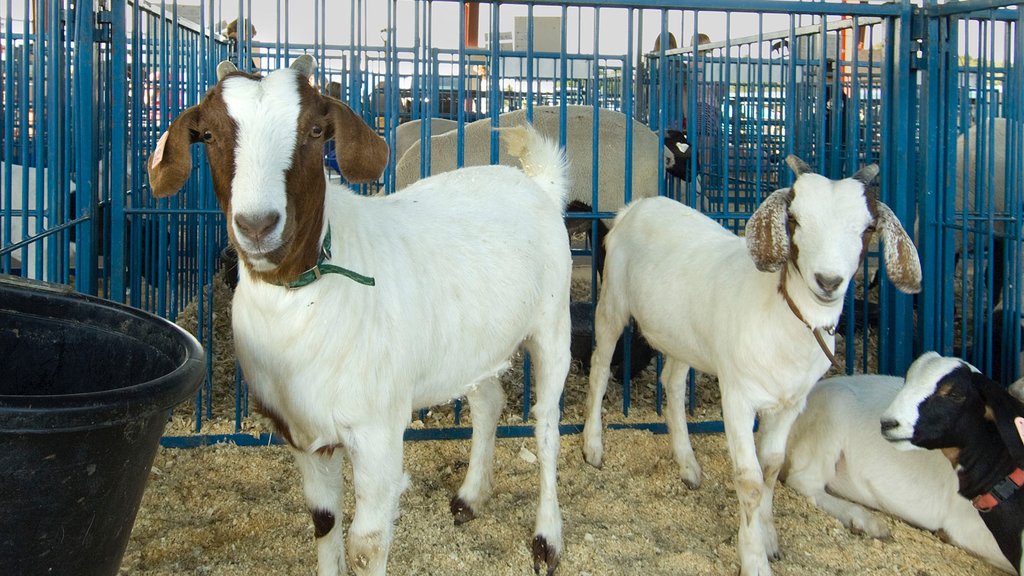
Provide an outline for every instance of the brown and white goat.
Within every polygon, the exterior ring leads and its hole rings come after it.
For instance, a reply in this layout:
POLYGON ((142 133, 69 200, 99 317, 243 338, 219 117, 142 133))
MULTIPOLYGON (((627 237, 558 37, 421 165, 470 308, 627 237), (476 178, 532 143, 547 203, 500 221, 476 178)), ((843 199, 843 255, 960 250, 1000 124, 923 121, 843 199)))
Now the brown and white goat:
POLYGON ((347 452, 353 467, 355 508, 348 535, 348 556, 358 574, 384 574, 406 476, 403 471, 403 434, 414 410, 467 396, 473 416, 473 438, 468 473, 451 506, 457 524, 472 519, 490 496, 496 426, 505 398, 498 377, 522 342, 531 353, 536 369, 536 433, 541 471, 540 496, 533 542, 534 567, 555 571, 562 548, 561 517, 556 494, 559 400, 569 366, 571 256, 562 218, 567 186, 562 150, 527 127, 502 131, 502 137, 527 169, 491 166, 460 170, 423 180, 396 195, 368 198, 326 183, 322 161, 323 141, 334 137, 341 171, 351 181, 377 179, 387 162, 388 150, 382 139, 343 103, 319 94, 308 82, 316 62, 306 55, 260 79, 221 64, 218 83, 198 105, 182 112, 163 135, 149 165, 151 188, 156 197, 175 193, 190 175, 190 144, 204 142, 218 200, 227 220, 229 235, 240 256, 240 276, 233 303, 233 326, 237 355, 259 410, 270 418, 290 446, 303 476, 304 495, 314 522, 320 576, 346 572, 342 519, 342 455, 347 452))

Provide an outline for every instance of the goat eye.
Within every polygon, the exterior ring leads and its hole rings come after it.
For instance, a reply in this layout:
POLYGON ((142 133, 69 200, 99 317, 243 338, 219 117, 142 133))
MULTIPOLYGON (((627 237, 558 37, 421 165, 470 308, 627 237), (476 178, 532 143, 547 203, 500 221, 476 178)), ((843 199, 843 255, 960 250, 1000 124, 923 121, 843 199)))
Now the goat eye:
POLYGON ((320 138, 323 133, 323 128, 318 125, 314 125, 310 131, 310 136, 314 138, 320 138))
POLYGON ((206 143, 210 143, 214 141, 214 137, 212 133, 212 132, 208 131, 208 130, 203 133, 203 141, 206 143))

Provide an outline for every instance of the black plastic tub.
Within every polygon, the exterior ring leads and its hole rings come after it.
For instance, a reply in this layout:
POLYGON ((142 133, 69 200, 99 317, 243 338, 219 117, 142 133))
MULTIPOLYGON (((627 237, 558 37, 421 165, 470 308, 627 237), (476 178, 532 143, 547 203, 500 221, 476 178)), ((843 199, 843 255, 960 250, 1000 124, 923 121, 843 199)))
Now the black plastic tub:
POLYGON ((117 575, 169 409, 196 392, 205 374, 205 357, 199 343, 188 333, 162 318, 128 307, 73 292, 65 288, 0 276, 0 575, 117 575))

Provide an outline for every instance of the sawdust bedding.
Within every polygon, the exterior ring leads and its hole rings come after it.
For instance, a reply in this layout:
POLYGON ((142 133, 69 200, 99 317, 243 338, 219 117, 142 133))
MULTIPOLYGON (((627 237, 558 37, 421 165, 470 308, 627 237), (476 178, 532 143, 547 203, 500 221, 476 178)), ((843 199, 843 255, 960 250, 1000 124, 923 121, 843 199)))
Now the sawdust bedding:
MULTIPOLYGON (((580 435, 562 436, 558 487, 563 516, 565 549, 558 573, 565 575, 731 575, 737 573, 736 535, 738 516, 725 437, 720 434, 694 434, 693 446, 704 470, 704 483, 699 490, 688 490, 679 479, 667 437, 637 430, 608 430, 605 437, 606 459, 600 471, 583 462, 580 435)), ((302 497, 299 474, 286 447, 276 446, 251 448, 221 445, 192 449, 160 449, 123 562, 121 575, 302 575, 315 573, 316 555, 312 524, 302 497)), ((538 471, 532 438, 509 438, 497 440, 494 495, 474 522, 454 527, 447 504, 464 477, 471 444, 467 441, 406 442, 405 465, 412 481, 401 502, 401 514, 389 560, 389 573, 424 575, 475 574, 500 575, 531 574, 530 542, 537 499, 538 471)), ((930 534, 888 517, 892 540, 880 541, 856 535, 784 485, 776 491, 775 512, 783 558, 772 566, 778 576, 827 575, 990 576, 1001 572, 930 534)), ((655 376, 653 365, 633 380, 630 415, 622 415, 622 386, 611 385, 605 404, 606 422, 663 422, 654 401, 655 376)), ((230 353, 220 353, 214 371, 214 417, 205 422, 203 433, 234 433, 234 361, 230 353)), ((721 419, 717 387, 713 378, 697 375, 693 422, 721 419)), ((575 365, 566 384, 563 423, 582 423, 587 379, 575 365)), ((230 291, 215 281, 215 345, 230 352, 230 291)), ((514 369, 504 376, 509 397, 502 424, 521 424, 522 370, 514 369)), ((454 425, 455 409, 450 404, 414 416, 415 428, 454 425)), ((186 435, 193 432, 191 401, 176 410, 165 434, 186 435)), ((243 420, 241 431, 252 434, 270 430, 262 419, 253 416, 243 420)), ((195 318, 186 311, 178 322, 194 330, 195 318)), ((460 425, 469 425, 472 414, 464 408, 460 425)), ((350 519, 353 503, 348 490, 345 511, 350 519)))

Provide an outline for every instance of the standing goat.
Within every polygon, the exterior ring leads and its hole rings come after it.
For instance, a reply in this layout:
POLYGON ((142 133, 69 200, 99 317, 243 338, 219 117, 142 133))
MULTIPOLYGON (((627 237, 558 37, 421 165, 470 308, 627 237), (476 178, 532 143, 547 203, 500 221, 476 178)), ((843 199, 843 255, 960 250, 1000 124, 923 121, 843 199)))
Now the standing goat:
POLYGON ((569 367, 571 256, 562 218, 566 191, 566 168, 561 150, 527 126, 502 132, 502 137, 528 169, 492 166, 460 170, 424 180, 396 195, 363 198, 344 186, 327 185, 322 164, 323 140, 335 138, 341 170, 350 182, 378 178, 389 157, 385 142, 343 103, 320 95, 308 82, 316 61, 304 55, 287 68, 261 78, 236 71, 230 64, 218 66, 218 83, 198 105, 183 111, 163 135, 148 164, 154 196, 174 194, 190 175, 190 143, 205 142, 216 193, 240 260, 240 276, 233 302, 233 325, 237 355, 260 412, 270 418, 295 455, 317 538, 319 575, 346 573, 342 516, 342 454, 347 451, 353 467, 355 509, 348 535, 348 554, 356 573, 384 575, 401 493, 408 483, 402 464, 403 434, 414 410, 467 395, 473 416, 472 450, 466 479, 450 505, 456 524, 471 520, 490 496, 496 426, 505 398, 498 377, 522 342, 532 354, 536 369, 536 433, 541 471, 540 494, 533 546, 534 570, 545 562, 548 574, 555 570, 562 547, 561 517, 556 493, 559 399, 569 367))
POLYGON ((812 385, 828 370, 835 343, 832 330, 840 314, 849 281, 857 270, 870 236, 878 229, 884 240, 887 269, 896 286, 906 292, 919 291, 921 274, 916 249, 891 210, 868 191, 878 166, 867 166, 848 179, 834 181, 813 173, 801 159, 791 156, 786 160, 798 177, 791 188, 777 190, 766 198, 747 223, 745 239, 736 236, 703 214, 667 198, 650 198, 631 203, 617 217, 607 240, 607 258, 596 316, 596 347, 591 361, 589 408, 584 430, 584 456, 591 465, 600 466, 603 459, 601 405, 607 387, 609 360, 617 337, 632 315, 646 340, 666 357, 664 372, 667 395, 667 418, 674 452, 684 482, 693 489, 700 485, 702 473, 692 451, 685 419, 685 378, 690 367, 719 377, 726 432, 740 505, 738 544, 742 575, 770 575, 769 558, 780 557, 772 515, 773 490, 784 456, 786 439, 812 385), (753 425, 760 415, 759 447, 755 448, 753 425))
POLYGON ((897 448, 907 450, 918 448, 940 450, 955 468, 959 483, 959 494, 974 504, 1005 557, 1019 574, 1024 574, 1022 562, 1022 540, 1024 536, 1024 477, 1024 405, 999 384, 986 377, 971 365, 958 358, 943 357, 934 352, 927 352, 913 362, 907 372, 905 385, 880 418, 882 436, 897 448))

